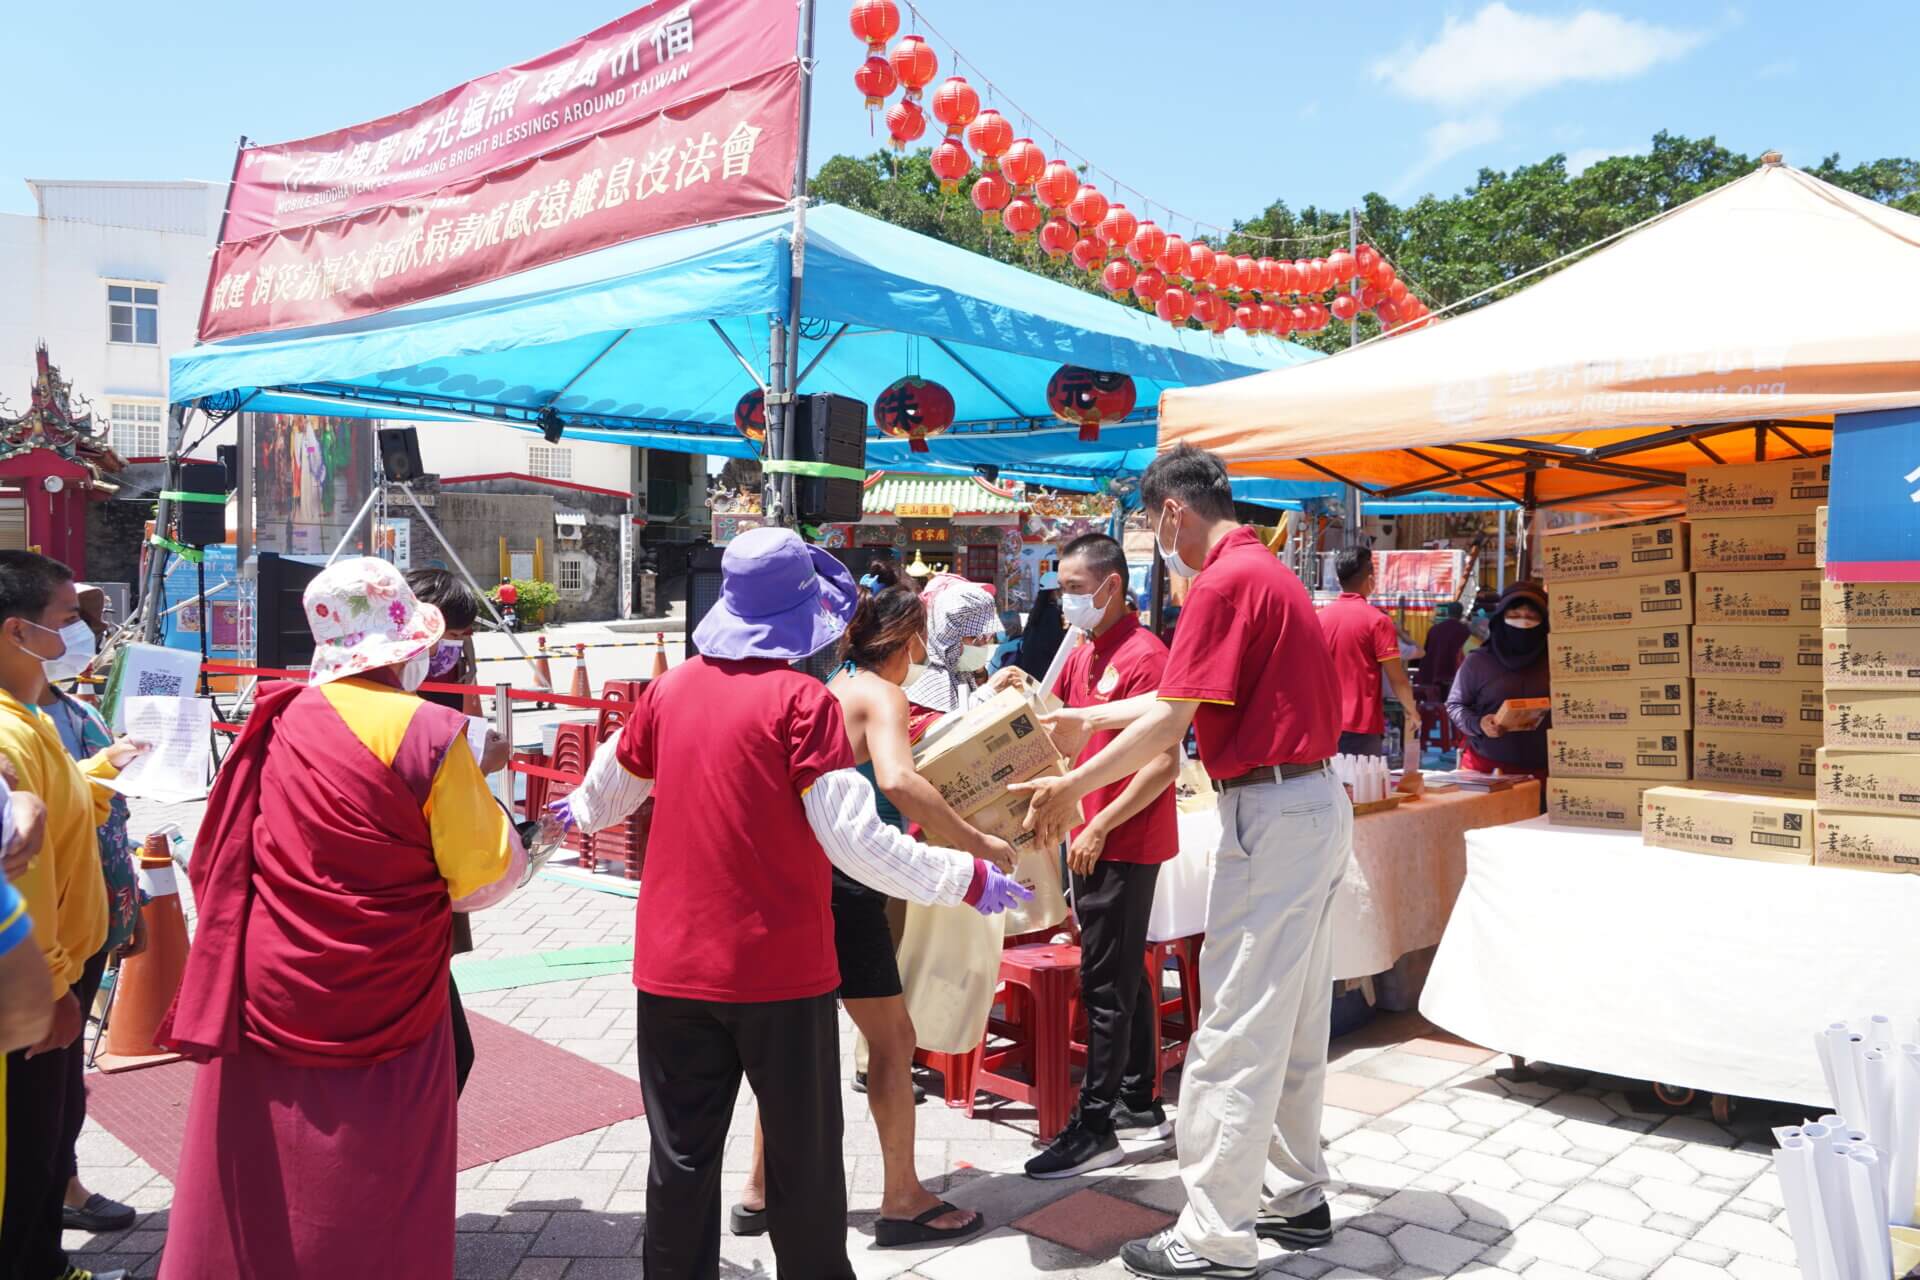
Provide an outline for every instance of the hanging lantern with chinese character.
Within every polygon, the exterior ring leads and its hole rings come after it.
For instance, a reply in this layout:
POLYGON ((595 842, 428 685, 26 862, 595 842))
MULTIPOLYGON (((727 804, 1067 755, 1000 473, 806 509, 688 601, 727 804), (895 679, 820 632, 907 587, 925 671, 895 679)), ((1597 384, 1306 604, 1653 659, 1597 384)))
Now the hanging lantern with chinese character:
POLYGON ((1003 224, 1017 242, 1023 242, 1032 236, 1036 228, 1040 226, 1044 216, 1037 205, 1027 196, 1014 196, 1007 204, 1001 215, 1003 224))
POLYGON ((1123 298, 1131 289, 1137 273, 1132 263, 1123 258, 1117 258, 1107 264, 1102 273, 1102 285, 1112 295, 1117 298, 1123 298))
POLYGON ((1043 251, 1053 258, 1063 257, 1073 250, 1076 239, 1072 226, 1062 218, 1056 217, 1046 221, 1039 231, 1039 244, 1043 251))
POLYGON ((900 14, 894 0, 854 0, 850 14, 850 23, 853 34, 867 45, 869 53, 876 55, 884 53, 886 45, 898 31, 900 26, 900 14))
POLYGON ((1043 152, 1031 138, 1018 138, 1010 145, 1001 159, 1002 171, 1017 192, 1030 193, 1046 168, 1046 158, 1043 152))
POLYGON ((1185 277, 1189 269, 1190 261, 1190 252, 1188 244, 1180 235, 1168 234, 1159 262, 1160 269, 1170 278, 1185 277))
POLYGON ((924 134, 926 127, 926 116, 918 103, 908 97, 889 106, 885 119, 895 149, 904 152, 909 144, 917 140, 924 134))
POLYGON ((943 432, 953 424, 956 406, 950 391, 937 382, 909 375, 889 384, 874 401, 873 412, 875 424, 886 436, 909 439, 911 452, 928 452, 926 438, 943 432))
POLYGON ((1133 379, 1125 374, 1097 371, 1071 365, 1062 365, 1050 378, 1046 391, 1047 402, 1054 415, 1061 420, 1079 426, 1079 439, 1084 442, 1098 440, 1100 426, 1122 422, 1135 409, 1137 394, 1133 379))
POLYGON ((764 442, 766 432, 764 392, 758 387, 742 395, 736 404, 733 418, 736 431, 751 442, 760 444, 764 442))
POLYGON ((880 107, 897 86, 897 78, 890 62, 884 56, 874 55, 866 59, 854 74, 854 82, 865 98, 865 104, 870 111, 880 107))
POLYGON ((1127 254, 1141 267, 1156 267, 1165 250, 1168 237, 1165 232, 1150 220, 1140 222, 1127 248, 1127 254))
POLYGON ((938 73, 939 61, 933 48, 920 36, 911 34, 901 38, 893 47, 889 55, 891 63, 908 99, 917 100, 924 89, 938 73))
POLYGON ((999 224, 1001 210, 1006 207, 1011 196, 1011 188, 1003 176, 997 172, 988 171, 975 181, 971 190, 972 201, 981 213, 984 224, 990 229, 999 224))
POLYGON ((1102 193, 1090 184, 1082 184, 1067 206, 1067 216, 1070 222, 1085 235, 1090 235, 1106 215, 1109 207, 1108 202, 1102 193))
POLYGON ((966 128, 965 135, 968 145, 980 156, 983 169, 991 173, 998 169, 1000 160, 1012 145, 1013 137, 1011 126, 997 110, 989 107, 982 110, 966 128))
POLYGON ((949 137, 944 139, 933 149, 929 161, 931 169, 940 182, 941 190, 951 195, 972 168, 972 161, 965 148, 957 139, 949 137))
POLYGON ((1078 176, 1063 160, 1056 159, 1049 162, 1035 185, 1036 194, 1049 211, 1064 210, 1077 193, 1081 185, 1078 176))
POLYGON ((930 101, 933 116, 945 127, 949 137, 958 139, 963 131, 978 115, 980 107, 978 94, 962 76, 954 75, 945 80, 933 94, 930 101))
POLYGON ((1138 220, 1124 204, 1116 203, 1111 205, 1098 225, 1097 233, 1102 242, 1115 252, 1123 251, 1131 241, 1138 228, 1138 220))

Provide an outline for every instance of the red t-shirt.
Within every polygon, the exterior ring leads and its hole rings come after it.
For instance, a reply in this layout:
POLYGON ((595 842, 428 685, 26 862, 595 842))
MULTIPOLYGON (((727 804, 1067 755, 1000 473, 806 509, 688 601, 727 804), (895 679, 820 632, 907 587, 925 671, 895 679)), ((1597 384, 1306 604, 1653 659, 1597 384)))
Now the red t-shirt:
POLYGON ((503 583, 498 588, 496 592, 497 599, 500 604, 512 605, 517 603, 517 588, 510 583, 503 583))
POLYGON ((1381 663, 1400 657, 1396 628, 1386 614, 1358 594, 1344 592, 1320 611, 1319 620, 1336 674, 1341 731, 1362 734, 1380 734, 1385 732, 1384 702, 1381 663))
POLYGON ((1309 596, 1301 581, 1248 529, 1240 528, 1216 544, 1187 595, 1160 690, 1162 699, 1198 701, 1194 724, 1201 760, 1212 778, 1231 778, 1262 766, 1317 762, 1335 754, 1339 731, 1333 666, 1309 596))
MULTIPOLYGON (((1159 689, 1168 658, 1167 646, 1131 616, 1124 616, 1106 632, 1079 646, 1067 657, 1052 692, 1068 707, 1088 707, 1124 699, 1159 689)), ((1179 850, 1175 791, 1170 785, 1149 804, 1110 833, 1102 854, 1103 859, 1120 863, 1155 864, 1170 860, 1179 850)), ((1130 778, 1098 789, 1082 799, 1082 813, 1088 819, 1118 800, 1130 778)), ((1075 763, 1084 763, 1119 735, 1117 730, 1093 733, 1075 763)))
POLYGON ((839 703, 820 681, 777 660, 724 661, 695 656, 646 686, 619 738, 619 760, 636 777, 655 779, 654 809, 637 908, 634 974, 635 986, 654 995, 726 1002, 763 1002, 821 996, 839 986, 830 900, 830 863, 807 822, 801 796, 821 775, 855 766, 839 703))

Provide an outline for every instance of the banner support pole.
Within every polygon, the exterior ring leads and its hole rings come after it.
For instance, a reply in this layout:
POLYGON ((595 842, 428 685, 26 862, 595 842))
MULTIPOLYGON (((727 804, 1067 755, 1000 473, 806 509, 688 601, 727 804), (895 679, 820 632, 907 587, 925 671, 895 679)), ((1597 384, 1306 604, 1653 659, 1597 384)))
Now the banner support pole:
MULTIPOLYGON (((794 180, 792 190, 793 228, 789 246, 789 295, 786 315, 770 326, 769 378, 766 399, 768 414, 768 456, 777 461, 792 461, 797 455, 794 433, 798 426, 794 412, 793 373, 799 362, 799 345, 804 293, 804 265, 808 195, 808 150, 814 71, 815 0, 797 0, 799 9, 797 63, 801 71, 794 180)), ((769 483, 769 492, 778 492, 778 522, 790 526, 799 523, 794 507, 795 481, 791 473, 775 473, 769 483)))

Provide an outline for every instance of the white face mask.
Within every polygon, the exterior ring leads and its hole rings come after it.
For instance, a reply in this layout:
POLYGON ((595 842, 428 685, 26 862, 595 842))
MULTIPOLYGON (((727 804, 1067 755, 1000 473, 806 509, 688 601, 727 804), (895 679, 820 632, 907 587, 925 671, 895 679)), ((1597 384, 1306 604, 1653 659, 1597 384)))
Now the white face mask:
POLYGON ((1177 576, 1190 579, 1198 576, 1202 569, 1189 564, 1179 553, 1177 540, 1178 524, 1177 517, 1174 522, 1174 542, 1170 548, 1161 536, 1160 526, 1156 525, 1156 548, 1169 570, 1177 576))
MULTIPOLYGON (((86 669, 95 655, 96 643, 92 630, 83 620, 76 620, 54 633, 63 643, 63 653, 58 657, 41 659, 46 678, 52 681, 67 680, 79 675, 86 669)), ((43 632, 51 630, 31 623, 43 632)))
POLYGON ((1532 630, 1540 626, 1540 620, 1532 618, 1507 617, 1504 620, 1507 627, 1518 630, 1532 630))
POLYGON ((1068 625, 1090 632, 1100 624, 1107 608, 1097 603, 1099 592, 1084 595, 1063 593, 1059 596, 1064 619, 1068 625))
POLYGON ((409 660, 401 667, 400 676, 401 687, 408 692, 417 691, 427 678, 433 654, 431 648, 409 660))
POLYGON ((957 669, 964 673, 973 673, 983 670, 991 660, 993 649, 987 646, 969 644, 962 647, 957 663, 957 669))

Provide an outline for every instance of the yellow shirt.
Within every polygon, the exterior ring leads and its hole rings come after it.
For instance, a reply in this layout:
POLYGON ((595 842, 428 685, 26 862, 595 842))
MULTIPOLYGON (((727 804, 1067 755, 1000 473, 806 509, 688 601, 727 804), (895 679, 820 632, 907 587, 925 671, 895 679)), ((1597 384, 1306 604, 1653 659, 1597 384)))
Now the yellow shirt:
MULTIPOLYGON (((435 775, 423 813, 428 820, 436 864, 455 902, 501 878, 507 872, 512 854, 512 828, 507 815, 491 794, 464 734, 452 744, 435 775)), ((323 694, 355 735, 383 764, 391 765, 402 744, 414 713, 424 704, 418 696, 379 682, 343 678, 321 686, 323 694)))
POLYGON ((109 922, 108 903, 96 828, 107 820, 112 793, 88 780, 118 774, 102 753, 78 763, 71 758, 51 721, 39 709, 27 707, 0 689, 0 753, 10 761, 18 778, 18 789, 38 796, 47 808, 45 840, 41 851, 14 882, 32 915, 34 938, 48 965, 53 1000, 59 1000, 80 977, 85 964, 105 943, 109 922))

